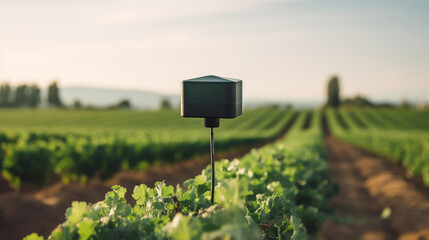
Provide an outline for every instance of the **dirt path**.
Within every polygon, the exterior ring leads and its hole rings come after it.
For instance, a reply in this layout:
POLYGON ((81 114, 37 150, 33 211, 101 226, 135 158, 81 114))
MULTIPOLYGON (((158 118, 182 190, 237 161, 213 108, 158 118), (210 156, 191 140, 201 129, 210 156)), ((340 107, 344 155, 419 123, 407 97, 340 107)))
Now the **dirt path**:
MULTIPOLYGON (((197 158, 165 166, 157 166, 153 167, 148 170, 139 172, 129 171, 122 171, 117 174, 109 181, 103 182, 98 179, 93 179, 85 186, 75 183, 65 185, 57 181, 48 186, 37 188, 32 187, 20 193, 10 192, 0 194, 0 239, 20 239, 30 233, 35 232, 46 237, 59 224, 65 220, 65 211, 71 205, 72 201, 85 201, 90 203, 94 203, 103 200, 106 192, 109 191, 111 186, 118 184, 128 189, 126 197, 131 204, 135 203, 131 196, 134 186, 143 183, 153 188, 154 183, 164 179, 166 183, 174 186, 182 183, 186 180, 195 176, 200 173, 209 164, 210 160, 209 155, 197 158)), ((284 130, 271 140, 233 150, 222 154, 216 154, 216 159, 221 159, 225 158, 229 159, 238 158, 249 152, 254 148, 258 148, 282 138, 289 130, 299 114, 295 114, 286 124, 284 130)))
POLYGON ((331 200, 330 204, 341 220, 330 220, 325 222, 318 236, 318 240, 337 239, 414 239, 418 240, 429 239, 429 196, 427 188, 423 188, 414 181, 407 178, 403 169, 389 160, 356 148, 340 141, 326 133, 325 140, 329 158, 329 166, 332 172, 332 180, 340 185, 340 194, 331 200), (379 217, 384 208, 391 208, 391 216, 384 220, 379 217))

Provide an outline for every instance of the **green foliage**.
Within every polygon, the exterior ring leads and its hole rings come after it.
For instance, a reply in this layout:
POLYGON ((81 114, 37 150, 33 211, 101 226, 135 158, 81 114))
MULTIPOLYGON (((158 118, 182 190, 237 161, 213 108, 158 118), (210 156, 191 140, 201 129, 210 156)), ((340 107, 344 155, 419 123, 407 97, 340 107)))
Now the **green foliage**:
MULTIPOLYGON (((177 111, 136 112, 132 111, 94 111, 74 110, 32 111, 2 110, 1 115, 6 117, 0 119, 0 126, 8 126, 0 131, 0 168, 4 168, 4 174, 17 186, 21 181, 42 183, 54 173, 58 174, 65 182, 88 179, 98 173, 104 180, 109 178, 122 168, 131 169, 139 169, 158 163, 166 164, 179 161, 207 153, 208 141, 208 134, 203 126, 202 119, 183 119, 177 111)), ((278 134, 290 120, 293 112, 277 109, 264 109, 250 111, 236 119, 221 121, 222 128, 216 131, 216 150, 223 151, 266 140, 278 134)))
POLYGON ((108 109, 131 109, 132 106, 130 100, 126 99, 122 99, 124 100, 121 100, 116 104, 108 107, 108 109))
POLYGON ((40 88, 36 84, 30 85, 24 84, 18 85, 14 92, 9 83, 4 83, 0 85, 0 107, 29 107, 34 108, 38 106, 40 102, 40 88))
POLYGON ((63 104, 60 98, 59 91, 58 83, 55 81, 48 86, 48 104, 53 107, 62 107, 63 105, 63 104))
POLYGON ((325 159, 324 149, 320 129, 316 126, 304 132, 298 130, 292 131, 292 135, 282 142, 253 151, 239 160, 223 160, 216 162, 217 177, 216 181, 215 204, 210 204, 210 166, 203 170, 201 174, 183 184, 185 188, 168 186, 163 182, 158 182, 151 188, 143 184, 135 187, 132 196, 135 201, 134 207, 125 200, 126 189, 119 186, 113 186, 111 191, 107 193, 104 200, 93 205, 82 202, 74 202, 66 213, 66 221, 57 227, 51 234, 50 239, 247 239, 307 239, 307 233, 316 233, 322 221, 327 199, 336 192, 336 188, 330 181, 325 159))
POLYGON ((391 208, 384 208, 380 215, 380 218, 384 220, 389 218, 391 215, 391 208))
POLYGON ((42 240, 44 239, 43 236, 39 236, 38 234, 34 233, 33 233, 29 235, 22 239, 25 240, 42 240))
POLYGON ((27 85, 22 84, 22 85, 17 86, 15 93, 14 100, 14 106, 20 107, 23 106, 28 103, 28 95, 27 93, 28 89, 27 85))
POLYGON ((367 107, 371 107, 375 105, 368 99, 365 96, 359 95, 356 96, 351 98, 346 98, 342 103, 342 105, 346 106, 350 106, 367 107))
POLYGON ((399 162, 406 167, 411 175, 421 176, 425 184, 429 186, 429 132, 424 129, 429 130, 429 127, 425 128, 425 123, 429 122, 429 115, 420 114, 412 111, 391 110, 371 111, 363 109, 348 110, 350 111, 343 110, 339 111, 329 110, 327 114, 330 127, 334 135, 341 139, 384 156, 391 158, 399 162), (346 132, 336 117, 336 114, 340 114, 349 127, 346 132), (359 120, 354 119, 359 117, 359 120), (362 125, 366 126, 363 129, 362 125))
POLYGON ((73 107, 75 109, 79 109, 83 108, 83 104, 82 103, 79 99, 75 99, 73 102, 72 108, 73 107))
POLYGON ((11 87, 9 83, 2 83, 0 86, 0 107, 10 107, 11 105, 12 88, 11 87))
POLYGON ((51 161, 52 152, 46 144, 37 145, 28 145, 24 142, 18 142, 14 148, 10 149, 5 146, 7 150, 7 154, 4 160, 3 165, 3 169, 10 175, 15 178, 19 177, 20 180, 25 181, 35 181, 39 183, 43 183, 49 177, 52 172, 53 168, 51 161))
POLYGON ((161 104, 160 109, 165 110, 173 109, 172 108, 170 101, 166 98, 165 98, 161 100, 161 104))
POLYGON ((28 102, 28 103, 30 107, 35 108, 39 105, 41 100, 40 93, 41 91, 39 87, 35 84, 34 84, 30 86, 29 85, 28 102))
POLYGON ((341 102, 340 101, 340 95, 339 78, 336 76, 332 76, 328 83, 327 94, 327 102, 326 104, 327 106, 336 108, 340 106, 341 102))

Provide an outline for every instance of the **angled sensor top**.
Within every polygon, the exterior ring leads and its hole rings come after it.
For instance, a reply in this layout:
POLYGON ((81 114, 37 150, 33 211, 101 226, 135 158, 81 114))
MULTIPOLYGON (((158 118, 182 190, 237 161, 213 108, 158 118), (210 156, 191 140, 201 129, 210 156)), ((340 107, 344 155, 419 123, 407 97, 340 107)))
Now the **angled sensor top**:
POLYGON ((181 110, 181 116, 184 117, 211 118, 234 118, 242 114, 242 81, 237 79, 228 78, 211 75, 205 76, 182 81, 181 110))

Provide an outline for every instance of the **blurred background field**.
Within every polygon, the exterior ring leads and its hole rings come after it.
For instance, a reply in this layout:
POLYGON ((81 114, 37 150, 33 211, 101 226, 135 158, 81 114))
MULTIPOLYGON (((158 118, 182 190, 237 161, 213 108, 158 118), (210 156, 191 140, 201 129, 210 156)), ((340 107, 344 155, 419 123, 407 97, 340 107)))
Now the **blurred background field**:
MULTIPOLYGON (((21 181, 44 183, 54 173, 61 175, 64 181, 86 179, 97 173, 104 178, 109 178, 121 168, 126 169, 145 169, 154 164, 171 163, 192 158, 207 152, 207 132, 201 119, 184 119, 180 117, 180 112, 175 110, 153 111, 89 110, 1 110, 4 117, 0 120, 2 126, 8 126, 1 129, 2 168, 6 176, 16 185, 21 181)), ((296 115, 296 111, 273 108, 262 108, 257 110, 250 110, 245 112, 245 117, 222 121, 222 127, 217 133, 217 148, 220 152, 264 141, 277 136, 285 127, 289 119, 296 115)))
MULTIPOLYGON (((3 174, 14 185, 19 186, 20 181, 44 183, 55 173, 61 176, 63 181, 78 180, 85 181, 96 174, 105 179, 112 177, 119 169, 146 169, 153 164, 172 163, 198 156, 207 152, 207 130, 203 128, 202 119, 183 119, 177 110, 147 111, 119 110, 29 110, 11 109, 1 111, 3 117, 0 119, 1 129, 2 168, 3 174)), ((329 109, 326 114, 333 133, 342 139, 399 161, 408 168, 410 175, 424 176, 424 181, 428 184, 428 147, 429 113, 425 111, 417 111, 410 109, 383 109, 352 107, 347 107, 339 110, 329 109)), ((242 117, 231 120, 222 120, 222 127, 216 132, 217 150, 223 151, 265 141, 278 135, 290 121, 298 119, 293 127, 305 128, 310 126, 315 111, 305 110, 288 110, 277 107, 266 107, 253 110, 246 110, 242 117)))

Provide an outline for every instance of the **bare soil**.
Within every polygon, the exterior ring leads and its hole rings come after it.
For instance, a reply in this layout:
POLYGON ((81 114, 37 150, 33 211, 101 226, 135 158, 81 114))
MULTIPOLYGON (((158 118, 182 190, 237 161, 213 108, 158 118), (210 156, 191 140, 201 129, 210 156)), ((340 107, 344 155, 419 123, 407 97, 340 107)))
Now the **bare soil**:
MULTIPOLYGON (((210 156, 206 155, 198 158, 176 163, 169 165, 154 166, 145 171, 121 171, 110 180, 104 182, 97 178, 92 179, 88 184, 84 185, 77 183, 63 184, 58 177, 54 176, 50 183, 42 187, 38 187, 28 184, 22 186, 20 192, 16 192, 9 188, 4 179, 0 179, 0 239, 21 239, 25 236, 33 232, 47 237, 56 226, 65 220, 65 211, 70 206, 73 201, 84 201, 90 203, 95 203, 104 199, 106 192, 114 185, 120 185, 127 188, 128 191, 126 195, 128 202, 134 205, 135 201, 132 199, 131 194, 135 186, 143 183, 152 188, 156 181, 164 180, 166 184, 173 185, 181 184, 186 180, 198 175, 210 162, 210 156)), ((216 159, 232 159, 241 157, 255 148, 259 148, 265 145, 276 141, 284 136, 294 123, 298 115, 296 113, 285 125, 284 130, 271 140, 247 146, 229 151, 224 153, 216 154, 216 159)))
POLYGON ((326 221, 318 235, 318 240, 357 239, 383 239, 420 240, 429 239, 429 199, 428 188, 422 185, 420 180, 406 176, 406 171, 402 167, 390 160, 357 148, 336 139, 329 134, 325 123, 325 143, 329 158, 329 166, 332 172, 332 180, 340 186, 340 194, 330 201, 331 206, 339 217, 326 221), (384 208, 391 208, 391 216, 383 221, 380 216, 384 208))

